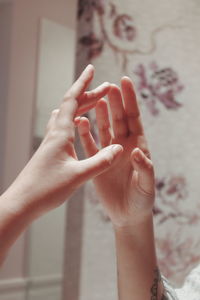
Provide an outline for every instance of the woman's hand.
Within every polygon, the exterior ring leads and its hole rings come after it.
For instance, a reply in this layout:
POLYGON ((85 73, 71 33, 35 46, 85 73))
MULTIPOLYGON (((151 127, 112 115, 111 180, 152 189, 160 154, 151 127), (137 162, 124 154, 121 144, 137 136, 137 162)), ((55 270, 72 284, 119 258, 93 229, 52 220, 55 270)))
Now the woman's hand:
MULTIPOLYGON (((146 140, 144 133, 139 110, 137 103, 136 97, 132 83, 128 77, 123 77, 121 83, 121 90, 115 85, 111 85, 108 95, 112 121, 112 127, 111 129, 109 118, 108 109, 106 101, 102 99, 98 101, 96 108, 97 128, 98 126, 100 140, 102 147, 117 143, 122 145, 124 150, 123 153, 114 165, 107 171, 95 178, 94 182, 103 204, 113 224, 117 228, 131 225, 138 220, 141 220, 144 216, 152 214, 152 209, 154 201, 154 172, 146 140)), ((89 120, 83 117, 79 120, 78 125, 80 137, 87 156, 91 156, 99 152, 90 131, 89 120)))
POLYGON ((32 158, 15 181, 2 197, 11 200, 6 202, 12 212, 22 210, 22 205, 27 216, 34 219, 45 212, 61 204, 83 183, 87 180, 99 174, 109 168, 114 160, 122 151, 122 147, 118 146, 113 146, 104 149, 88 159, 80 161, 78 160, 74 146, 75 132, 74 118, 81 113, 85 112, 96 104, 97 101, 108 92, 110 86, 107 82, 94 90, 89 92, 85 91, 87 87, 93 78, 94 70, 93 66, 89 65, 84 71, 78 79, 66 93, 64 99, 59 108, 53 112, 48 124, 45 138, 32 158))

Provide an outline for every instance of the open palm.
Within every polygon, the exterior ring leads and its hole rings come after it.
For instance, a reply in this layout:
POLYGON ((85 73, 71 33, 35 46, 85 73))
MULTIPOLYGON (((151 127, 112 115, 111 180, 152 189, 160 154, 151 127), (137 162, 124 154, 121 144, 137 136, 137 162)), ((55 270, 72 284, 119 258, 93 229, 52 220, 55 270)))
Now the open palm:
MULTIPOLYGON (((115 225, 123 225, 132 221, 136 214, 141 214, 151 211, 154 199, 154 180, 152 163, 150 159, 139 111, 133 86, 130 78, 124 77, 121 82, 121 91, 116 85, 112 85, 108 95, 112 121, 112 128, 109 119, 108 107, 107 102, 103 99, 99 100, 96 107, 96 113, 99 136, 102 147, 105 147, 111 144, 121 144, 123 147, 123 152, 114 165, 109 170, 98 176, 94 180, 95 185, 104 206, 110 218, 115 225)), ((98 150, 90 131, 89 122, 86 118, 81 118, 78 126, 82 143, 88 156, 94 155, 98 150)))

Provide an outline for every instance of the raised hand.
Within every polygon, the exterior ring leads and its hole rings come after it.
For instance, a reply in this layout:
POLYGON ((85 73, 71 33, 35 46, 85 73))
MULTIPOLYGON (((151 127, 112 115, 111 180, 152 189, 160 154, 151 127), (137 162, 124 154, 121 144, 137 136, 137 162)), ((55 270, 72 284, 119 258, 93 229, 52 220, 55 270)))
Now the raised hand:
POLYGON ((87 160, 78 161, 74 146, 75 132, 74 118, 81 113, 85 112, 96 104, 99 99, 107 93, 110 87, 108 82, 89 92, 85 91, 87 87, 93 78, 94 70, 93 66, 89 65, 84 71, 78 79, 67 92, 59 108, 53 112, 48 124, 45 138, 32 158, 18 177, 8 190, 3 196, 11 200, 10 206, 14 210, 21 210, 22 204, 28 215, 30 214, 33 219, 47 211, 63 203, 72 193, 78 187, 87 180, 99 174, 109 168, 115 158, 119 155, 122 150, 121 146, 114 146, 104 149, 87 160))
MULTIPOLYGON (((133 86, 131 81, 127 76, 121 79, 121 90, 115 85, 111 85, 108 95, 112 121, 112 126, 110 125, 107 101, 103 99, 99 100, 96 106, 96 114, 99 136, 102 147, 117 143, 122 145, 124 150, 123 153, 114 165, 107 171, 95 178, 94 182, 103 204, 114 226, 126 226, 130 225, 147 214, 151 215, 154 199, 154 173, 141 120, 140 114, 133 86)), ((99 151, 91 134, 89 120, 83 116, 78 123, 79 134, 85 151, 88 156, 92 156, 99 151)))

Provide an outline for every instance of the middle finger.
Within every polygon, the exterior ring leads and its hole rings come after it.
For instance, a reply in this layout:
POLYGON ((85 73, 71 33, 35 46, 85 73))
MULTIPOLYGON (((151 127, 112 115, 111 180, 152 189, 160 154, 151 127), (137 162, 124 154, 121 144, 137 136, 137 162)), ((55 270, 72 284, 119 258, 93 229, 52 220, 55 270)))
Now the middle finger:
POLYGON ((128 128, 125 111, 124 108, 121 94, 120 90, 117 85, 112 84, 108 94, 109 102, 111 111, 112 119, 113 130, 115 137, 120 137, 127 136, 128 134, 128 128))

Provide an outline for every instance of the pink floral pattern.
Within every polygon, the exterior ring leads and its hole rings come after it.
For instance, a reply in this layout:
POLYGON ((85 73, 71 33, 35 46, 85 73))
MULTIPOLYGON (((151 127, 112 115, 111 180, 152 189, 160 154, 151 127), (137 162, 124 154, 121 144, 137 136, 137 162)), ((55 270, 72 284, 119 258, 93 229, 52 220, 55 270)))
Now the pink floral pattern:
POLYGON ((149 49, 144 51, 136 47, 134 42, 137 36, 137 27, 135 22, 132 16, 128 14, 123 14, 119 13, 116 6, 113 2, 101 0, 79 0, 79 7, 78 16, 79 20, 83 19, 87 23, 92 23, 93 17, 96 13, 100 29, 100 33, 97 33, 92 29, 85 31, 78 41, 79 43, 79 47, 83 47, 85 49, 82 51, 88 51, 87 60, 90 61, 94 59, 98 56, 102 54, 105 44, 107 44, 111 50, 112 49, 115 55, 117 54, 122 57, 123 62, 122 65, 122 70, 128 72, 127 67, 129 56, 132 56, 136 54, 145 55, 149 55, 153 53, 156 49, 156 38, 159 33, 166 29, 174 29, 178 28, 172 24, 166 24, 162 26, 158 27, 152 32, 151 37, 151 43, 149 49), (111 27, 112 28, 108 28, 107 23, 108 18, 110 19, 111 27), (120 45, 119 45, 118 41, 121 41, 120 45), (126 41, 126 45, 122 44, 126 41))
POLYGON ((159 106, 160 102, 164 107, 168 109, 175 110, 179 109, 182 105, 177 99, 177 95, 183 90, 184 86, 180 83, 179 78, 176 72, 170 67, 161 68, 160 69, 156 62, 152 62, 147 68, 142 64, 138 65, 134 73, 137 75, 138 79, 137 89, 140 95, 140 99, 142 100, 142 103, 146 105, 150 113, 155 116, 159 114, 160 111, 159 106))
POLYGON ((157 232, 162 232, 164 229, 164 235, 158 233, 156 241, 159 254, 159 264, 164 273, 167 278, 178 281, 178 278, 182 278, 187 275, 193 266, 195 266, 200 259, 200 255, 198 251, 193 250, 200 248, 200 240, 188 235, 184 236, 186 231, 192 232, 195 227, 200 225, 200 216, 199 207, 195 210, 190 211, 187 207, 187 201, 190 196, 187 187, 187 182, 185 177, 181 175, 172 175, 164 178, 156 179, 156 203, 154 208, 155 226, 157 232))
POLYGON ((87 50, 87 57, 88 61, 90 61, 98 56, 103 52, 106 43, 115 53, 120 53, 124 58, 124 62, 123 66, 125 69, 127 62, 126 51, 117 46, 112 40, 109 32, 106 27, 105 22, 106 18, 108 17, 112 19, 112 35, 118 40, 124 41, 133 42, 136 35, 136 30, 132 16, 125 14, 118 14, 116 6, 110 2, 106 3, 105 1, 91 0, 84 1, 82 0, 79 3, 79 11, 78 15, 79 19, 84 18, 86 22, 90 22, 95 13, 98 17, 99 25, 101 29, 100 35, 94 32, 95 31, 85 32, 79 39, 79 45, 83 47, 86 52, 87 50))
POLYGON ((133 41, 136 35, 136 29, 133 25, 133 18, 130 16, 126 14, 121 14, 123 15, 119 15, 114 18, 113 27, 113 34, 120 39, 123 40, 133 41))
POLYGON ((196 220, 194 214, 190 215, 185 213, 182 208, 182 203, 187 200, 188 196, 188 192, 186 186, 186 181, 185 177, 181 176, 169 176, 165 178, 159 179, 156 180, 156 204, 154 208, 154 214, 156 218, 156 221, 158 225, 162 224, 171 218, 176 218, 176 224, 182 224, 184 223, 191 224, 198 220, 196 220))

